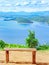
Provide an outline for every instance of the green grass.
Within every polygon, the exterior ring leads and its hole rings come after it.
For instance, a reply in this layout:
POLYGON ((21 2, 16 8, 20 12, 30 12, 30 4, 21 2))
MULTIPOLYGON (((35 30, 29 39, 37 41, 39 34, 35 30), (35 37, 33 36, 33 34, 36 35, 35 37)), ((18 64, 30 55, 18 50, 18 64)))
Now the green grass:
POLYGON ((20 44, 7 44, 6 43, 5 48, 28 48, 28 46, 20 44))
MULTIPOLYGON (((30 48, 26 45, 18 44, 7 44, 6 43, 5 48, 30 48)), ((49 50, 49 45, 39 45, 37 49, 38 50, 45 50, 43 51, 48 50, 49 50)))
POLYGON ((5 47, 3 48, 0 48, 0 50, 4 50, 4 48, 24 48, 28 48, 28 46, 19 44, 5 44, 5 47))
MULTIPOLYGON (((26 45, 18 44, 10 44, 6 43, 5 46, 3 49, 1 46, 0 50, 4 50, 4 48, 24 48, 30 48, 26 45)), ((46 51, 47 50, 48 52, 49 48, 49 45, 39 45, 37 49, 37 50, 41 50, 42 52, 42 50, 46 51)))

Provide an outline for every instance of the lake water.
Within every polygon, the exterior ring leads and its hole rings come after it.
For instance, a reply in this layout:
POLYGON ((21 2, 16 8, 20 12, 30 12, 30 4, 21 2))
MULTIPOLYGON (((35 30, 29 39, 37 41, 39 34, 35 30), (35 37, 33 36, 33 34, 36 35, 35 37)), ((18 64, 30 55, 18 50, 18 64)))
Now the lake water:
POLYGON ((12 43, 25 44, 25 40, 28 35, 28 30, 32 30, 35 31, 36 38, 38 39, 40 44, 47 43, 49 43, 49 26, 46 24, 37 22, 24 24, 17 23, 17 21, 6 21, 0 20, 0 41, 1 39, 8 43, 12 43))

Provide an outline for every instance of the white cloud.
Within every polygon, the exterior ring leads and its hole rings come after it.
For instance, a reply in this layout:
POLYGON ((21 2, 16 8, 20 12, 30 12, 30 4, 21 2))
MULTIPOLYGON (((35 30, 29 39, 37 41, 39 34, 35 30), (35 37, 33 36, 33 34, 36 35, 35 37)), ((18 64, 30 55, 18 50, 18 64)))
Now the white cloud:
POLYGON ((35 9, 31 8, 33 9, 29 8, 24 10, 26 12, 33 12, 44 11, 49 11, 49 8, 41 8, 43 9, 39 8, 33 8, 35 9))
POLYGON ((49 3, 49 1, 45 0, 41 0, 37 2, 37 6, 38 4, 42 6, 42 5, 46 5, 46 7, 49 3))
POLYGON ((37 3, 37 1, 31 1, 31 5, 32 3, 33 5, 37 3))
POLYGON ((47 3, 43 0, 40 2, 43 4, 47 3))
POLYGON ((12 6, 12 4, 8 3, 6 4, 4 5, 6 6, 12 6))
POLYGON ((25 1, 19 4, 24 5, 26 5, 30 3, 26 1, 25 3, 25 1))
POLYGON ((21 1, 23 2, 17 2, 13 5, 16 6, 25 6, 30 3, 26 1, 21 1))
POLYGON ((0 4, 0 7, 2 7, 2 4, 0 4))
POLYGON ((47 1, 43 0, 41 0, 41 3, 39 4, 43 5, 41 4, 45 5, 43 4, 47 5, 49 3, 47 1))
POLYGON ((19 11, 24 11, 28 12, 39 11, 45 11, 43 10, 48 11, 49 9, 49 0, 12 0, 14 1, 10 0, 6 1, 8 0, 0 0, 0 11, 16 11, 14 12, 19 11))
POLYGON ((14 5, 18 6, 19 4, 19 2, 15 2, 17 3, 14 5))

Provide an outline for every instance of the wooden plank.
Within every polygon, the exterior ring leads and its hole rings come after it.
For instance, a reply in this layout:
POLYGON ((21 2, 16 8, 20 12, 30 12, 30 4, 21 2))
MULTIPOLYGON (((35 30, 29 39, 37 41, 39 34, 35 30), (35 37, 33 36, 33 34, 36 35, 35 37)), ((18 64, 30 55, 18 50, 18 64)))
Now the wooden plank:
POLYGON ((22 64, 10 63, 6 64, 8 63, 0 63, 0 65, 37 65, 35 64, 22 64))
POLYGON ((9 62, 10 63, 22 64, 32 64, 32 62, 11 62, 13 61, 9 62))
POLYGON ((36 49, 34 48, 6 48, 3 50, 8 51, 6 50, 13 51, 36 51, 36 49))

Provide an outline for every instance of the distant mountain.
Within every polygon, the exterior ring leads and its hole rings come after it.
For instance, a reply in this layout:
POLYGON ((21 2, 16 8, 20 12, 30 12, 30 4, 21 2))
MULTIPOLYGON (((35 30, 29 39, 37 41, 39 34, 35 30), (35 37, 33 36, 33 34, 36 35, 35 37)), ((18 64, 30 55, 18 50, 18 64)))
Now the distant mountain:
POLYGON ((49 11, 45 11, 39 12, 25 12, 21 11, 23 12, 0 12, 0 16, 8 16, 19 15, 43 15, 41 16, 49 15, 49 11))
POLYGON ((45 22, 49 23, 49 11, 36 12, 25 12, 21 11, 23 12, 0 12, 0 18, 3 17, 4 17, 4 21, 11 21, 9 20, 17 21, 19 23, 32 23, 32 21, 45 22))

